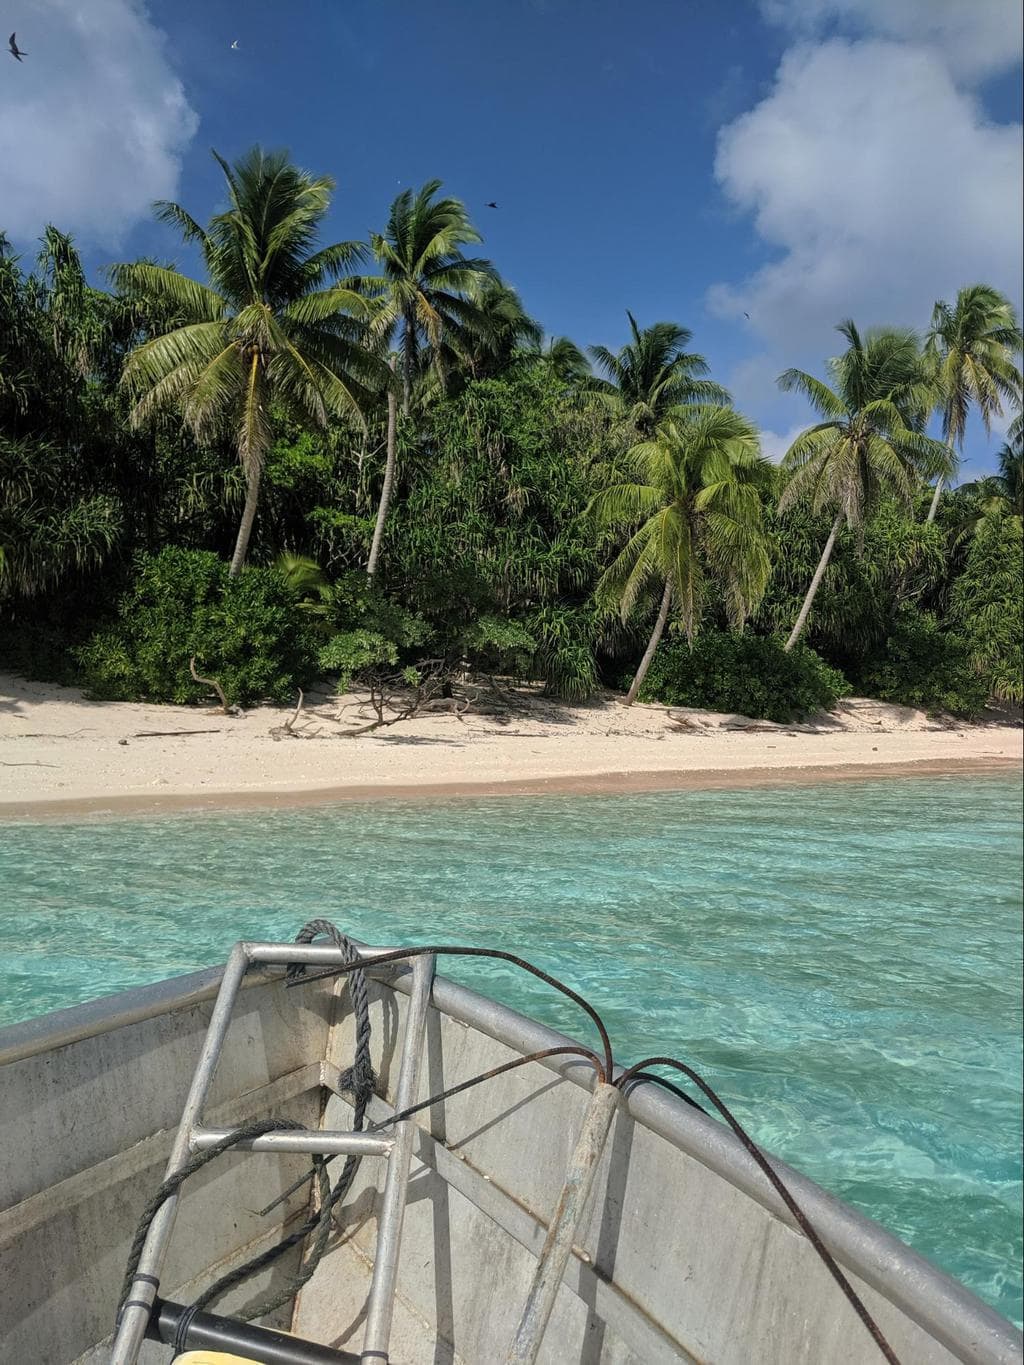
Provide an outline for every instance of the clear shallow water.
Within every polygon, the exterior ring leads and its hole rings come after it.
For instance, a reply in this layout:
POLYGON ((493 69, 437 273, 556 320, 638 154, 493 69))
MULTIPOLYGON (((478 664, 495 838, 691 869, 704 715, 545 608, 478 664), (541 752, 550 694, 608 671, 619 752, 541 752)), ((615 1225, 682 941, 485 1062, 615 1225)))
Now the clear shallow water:
MULTIPOLYGON (((305 919, 322 914, 369 942, 445 941, 505 947, 574 984, 603 1011, 621 1063, 654 1052, 674 1052, 697 1066, 764 1144, 900 1235, 1014 1320, 1021 1320, 1021 782, 1011 776, 634 795, 389 803, 87 823, 0 826, 0 1024, 216 962, 239 937, 291 938, 305 919)), ((511 969, 477 963, 444 966, 445 972, 581 1038, 588 1034, 575 1009, 511 969)))

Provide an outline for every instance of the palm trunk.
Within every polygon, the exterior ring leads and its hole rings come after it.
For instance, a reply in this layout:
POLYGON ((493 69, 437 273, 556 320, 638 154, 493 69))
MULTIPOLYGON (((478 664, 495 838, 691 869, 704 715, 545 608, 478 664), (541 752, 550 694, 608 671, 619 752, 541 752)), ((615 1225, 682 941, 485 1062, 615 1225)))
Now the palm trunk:
POLYGON ((241 521, 229 571, 229 578, 237 577, 245 562, 258 504, 262 469, 260 465, 256 465, 252 470, 247 481, 247 492, 241 521))
MULTIPOLYGON (((367 568, 367 575, 372 580, 376 572, 385 521, 387 516, 394 480, 396 460, 397 398, 393 378, 387 393, 387 436, 385 473, 367 568)), ((389 362, 394 377, 396 365, 396 357, 392 356, 389 362)))
POLYGON ((798 617, 785 647, 785 652, 791 651, 803 631, 815 597, 824 575, 845 513, 840 510, 834 521, 817 567, 813 576, 798 617))
MULTIPOLYGON (((942 487, 946 481, 946 474, 939 474, 935 487, 928 514, 924 519, 925 526, 931 526, 938 511, 938 501, 942 496, 942 487)), ((949 465, 951 471, 953 467, 953 438, 951 434, 946 443, 946 447, 949 451, 949 465)))
POLYGON ((933 497, 926 519, 926 524, 930 524, 934 522, 936 516, 940 498, 944 483, 944 476, 940 475, 935 486, 933 497))
POLYGON ((240 432, 238 450, 239 460, 247 479, 246 497, 235 547, 229 569, 229 577, 236 578, 244 565, 257 509, 263 467, 267 446, 266 433, 262 424, 262 384, 261 355, 254 349, 246 361, 249 369, 242 427, 240 432))
POLYGON ((403 395, 402 406, 403 416, 408 417, 410 412, 411 398, 415 369, 415 316, 405 316, 404 334, 402 343, 403 365, 403 395))
MULTIPOLYGON (((934 522, 939 504, 941 494, 944 484, 944 476, 940 475, 937 480, 932 501, 926 519, 926 524, 930 524, 934 522)), ((947 447, 950 457, 950 464, 952 464, 954 449, 952 439, 947 440, 947 447)))
POLYGON ((673 583, 670 576, 666 583, 657 619, 653 631, 630 688, 624 700, 624 705, 633 705, 652 662, 663 633, 667 620, 673 592, 673 583))

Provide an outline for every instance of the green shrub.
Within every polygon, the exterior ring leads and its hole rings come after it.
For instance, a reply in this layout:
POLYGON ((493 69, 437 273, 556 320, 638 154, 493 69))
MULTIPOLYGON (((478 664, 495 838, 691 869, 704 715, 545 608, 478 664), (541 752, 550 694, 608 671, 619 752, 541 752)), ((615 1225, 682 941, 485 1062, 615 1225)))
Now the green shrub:
POLYGON ((678 637, 659 649, 639 695, 641 699, 732 713, 783 723, 818 709, 827 709, 851 690, 843 675, 826 664, 812 649, 800 644, 787 654, 778 638, 708 631, 697 636, 691 649, 686 640, 678 637))
POLYGON ((100 699, 198 703, 211 701, 210 689, 192 680, 188 663, 194 655, 199 674, 219 680, 230 703, 249 704, 263 699, 288 700, 315 671, 312 633, 308 619, 298 608, 296 593, 277 569, 247 566, 235 579, 228 578, 228 566, 213 553, 170 547, 155 555, 140 555, 135 562, 134 582, 119 600, 115 622, 96 632, 76 652, 86 688, 100 699))
POLYGON ((320 588, 317 601, 302 604, 314 620, 322 636, 318 659, 321 670, 336 674, 339 694, 348 691, 361 674, 399 664, 403 655, 422 647, 430 637, 429 627, 421 615, 410 611, 381 591, 361 569, 340 575, 336 581, 320 588))
POLYGON ((585 700, 597 690, 598 680, 594 646, 596 627, 592 612, 556 605, 543 607, 534 615, 531 625, 539 640, 533 665, 545 682, 546 694, 566 700, 577 701, 585 700))
POLYGON ((964 571, 953 586, 950 619, 967 646, 972 667, 983 679, 986 691, 999 698, 1019 702, 1024 701, 1024 533, 1019 515, 991 515, 983 517, 971 541, 964 571))
POLYGON ((335 633, 321 648, 318 657, 319 663, 324 672, 337 672, 337 689, 340 695, 348 692, 357 676, 368 669, 398 664, 399 652, 396 644, 379 633, 362 629, 335 633))
POLYGON ((976 716, 983 710, 989 694, 988 682, 973 665, 970 646, 961 636, 941 629, 934 615, 906 608, 898 617, 878 659, 865 667, 860 682, 865 694, 887 701, 932 711, 944 711, 968 717, 976 716))

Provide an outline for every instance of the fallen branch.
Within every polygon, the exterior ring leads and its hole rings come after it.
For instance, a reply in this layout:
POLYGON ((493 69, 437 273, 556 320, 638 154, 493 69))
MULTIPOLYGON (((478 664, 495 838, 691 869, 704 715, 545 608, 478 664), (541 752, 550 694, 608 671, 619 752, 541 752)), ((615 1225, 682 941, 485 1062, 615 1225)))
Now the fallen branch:
POLYGON ((316 730, 300 733, 294 728, 302 712, 304 704, 304 692, 299 688, 298 702, 292 717, 281 725, 272 727, 269 732, 274 741, 279 741, 286 735, 292 738, 314 738, 321 733, 322 727, 318 726, 316 730))
POLYGON ((298 702, 294 713, 291 719, 285 723, 284 727, 287 732, 292 733, 295 725, 302 711, 304 702, 304 695, 301 687, 298 692, 298 702))
POLYGON ((223 714, 230 716, 240 714, 240 708, 230 705, 219 681, 215 679, 202 677, 196 672, 196 659, 193 655, 190 660, 190 672, 193 679, 199 683, 209 687, 217 693, 223 714))
POLYGON ((135 732, 132 738, 149 737, 186 736, 224 732, 222 726, 217 728, 159 731, 135 732))
POLYGON ((667 713, 668 719, 675 725, 680 728, 694 730, 705 730, 705 726, 689 717, 683 715, 668 708, 667 713))

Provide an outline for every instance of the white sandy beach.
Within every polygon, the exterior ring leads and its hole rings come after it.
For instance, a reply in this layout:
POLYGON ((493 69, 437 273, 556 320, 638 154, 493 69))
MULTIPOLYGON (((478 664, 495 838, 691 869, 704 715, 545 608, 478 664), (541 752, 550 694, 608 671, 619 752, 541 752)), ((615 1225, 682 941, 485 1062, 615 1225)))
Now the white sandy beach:
POLYGON ((868 776, 873 772, 913 774, 975 772, 1022 765, 1022 729, 994 712, 991 723, 959 726, 910 710, 865 700, 847 700, 833 715, 802 726, 777 726, 706 712, 642 705, 627 709, 611 697, 573 708, 521 692, 493 714, 433 712, 354 739, 340 734, 372 718, 360 710, 358 698, 310 698, 291 735, 282 728, 294 713, 290 708, 260 707, 240 716, 225 716, 216 709, 88 701, 77 691, 0 675, 0 811, 5 817, 226 804, 249 805, 392 795, 550 790, 632 790, 868 776))

